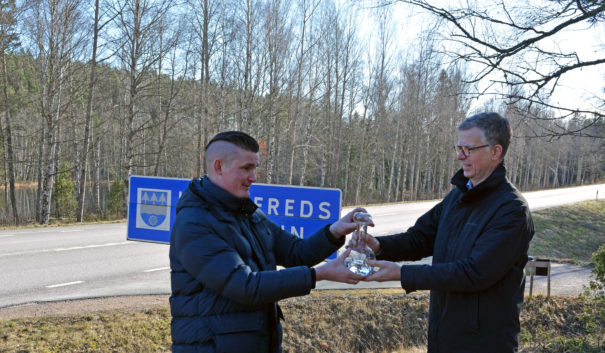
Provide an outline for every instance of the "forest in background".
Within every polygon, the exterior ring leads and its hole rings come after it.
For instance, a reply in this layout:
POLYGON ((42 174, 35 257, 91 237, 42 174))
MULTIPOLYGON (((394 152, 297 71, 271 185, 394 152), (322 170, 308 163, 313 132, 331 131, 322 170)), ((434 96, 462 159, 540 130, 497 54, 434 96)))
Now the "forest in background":
POLYGON ((338 6, 333 0, 226 0, 151 1, 147 0, 32 0, 28 1, 0 0, 0 52, 2 68, 0 175, 5 208, 0 222, 20 223, 33 221, 19 218, 14 193, 8 192, 21 183, 36 187, 35 220, 44 225, 52 218, 100 218, 124 216, 129 174, 186 178, 203 175, 203 147, 219 131, 242 129, 258 139, 262 150, 257 182, 339 188, 345 205, 442 198, 450 188, 449 179, 460 166, 452 149, 456 141, 456 126, 466 117, 478 111, 498 111, 511 120, 514 138, 505 161, 509 177, 522 191, 599 182, 605 178, 604 118, 578 114, 561 121, 552 110, 517 99, 489 99, 480 103, 469 97, 468 66, 451 64, 440 51, 430 31, 405 51, 394 49, 396 39, 388 6, 371 11, 375 27, 371 36, 360 31, 351 6, 338 6), (548 133, 565 125, 566 131, 583 130, 586 136, 548 133), (107 199, 101 198, 101 188, 110 188, 107 199), (94 201, 85 211, 84 198, 94 201))

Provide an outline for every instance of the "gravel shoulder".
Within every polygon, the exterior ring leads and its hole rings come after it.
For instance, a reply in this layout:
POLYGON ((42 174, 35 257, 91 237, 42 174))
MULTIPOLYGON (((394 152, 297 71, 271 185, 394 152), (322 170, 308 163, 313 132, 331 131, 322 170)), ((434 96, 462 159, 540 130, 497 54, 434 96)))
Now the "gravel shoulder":
POLYGON ((99 312, 106 312, 118 310, 137 311, 160 307, 169 305, 169 295, 138 295, 136 296, 126 296, 95 298, 50 302, 29 303, 22 305, 0 308, 0 320, 7 320, 17 318, 32 318, 48 316, 61 316, 78 315, 99 312))

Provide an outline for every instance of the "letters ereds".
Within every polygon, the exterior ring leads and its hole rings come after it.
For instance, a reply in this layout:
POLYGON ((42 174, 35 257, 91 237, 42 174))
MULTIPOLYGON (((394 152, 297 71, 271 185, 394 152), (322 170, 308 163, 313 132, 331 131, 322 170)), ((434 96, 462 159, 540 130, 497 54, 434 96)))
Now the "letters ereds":
MULTIPOLYGON (((293 217, 310 218, 329 219, 331 218, 330 203, 325 201, 319 203, 318 207, 319 211, 319 215, 314 210, 314 204, 309 200, 301 200, 289 199, 281 200, 269 197, 267 198, 266 213, 268 215, 279 215, 293 217)), ((263 210, 265 210, 264 197, 257 196, 252 200, 263 210)))
MULTIPOLYGON (((337 189, 331 189, 307 187, 300 187, 260 184, 253 184, 250 189, 251 198, 268 217, 283 229, 301 238, 311 234, 327 224, 336 222, 340 216, 341 192, 337 189)), ((334 254, 329 258, 335 258, 334 254)))

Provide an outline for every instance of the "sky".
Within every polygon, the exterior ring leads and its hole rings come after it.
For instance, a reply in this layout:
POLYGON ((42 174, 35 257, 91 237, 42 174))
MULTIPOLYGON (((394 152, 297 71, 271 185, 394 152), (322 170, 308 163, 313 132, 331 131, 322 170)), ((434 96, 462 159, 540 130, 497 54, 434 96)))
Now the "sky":
MULTIPOLYGON (((604 96, 603 91, 605 88, 605 65, 599 65, 576 70, 561 82, 562 89, 553 99, 560 102, 565 103, 579 107, 585 105, 587 100, 596 95, 604 96)), ((605 24, 601 23, 595 28, 578 28, 565 34, 558 43, 563 47, 570 47, 575 49, 580 57, 586 60, 594 60, 598 58, 603 58, 605 51, 605 24)))
MULTIPOLYGON (((596 96, 605 97, 603 91, 605 87, 605 65, 599 65, 575 70, 562 77, 555 92, 551 98, 551 102, 570 108, 590 109, 593 105, 590 101, 596 96)), ((388 7, 391 16, 394 54, 409 53, 411 48, 418 45, 419 38, 432 24, 434 18, 427 14, 421 9, 400 3, 394 3, 388 7)), ((605 24, 601 23, 591 27, 584 23, 578 25, 574 28, 557 36, 554 41, 545 44, 553 46, 559 46, 565 51, 574 50, 582 60, 592 60, 598 58, 603 58, 605 51, 605 24)), ((361 37, 370 38, 377 36, 377 27, 375 16, 370 15, 376 10, 368 9, 358 9, 357 15, 361 37)))

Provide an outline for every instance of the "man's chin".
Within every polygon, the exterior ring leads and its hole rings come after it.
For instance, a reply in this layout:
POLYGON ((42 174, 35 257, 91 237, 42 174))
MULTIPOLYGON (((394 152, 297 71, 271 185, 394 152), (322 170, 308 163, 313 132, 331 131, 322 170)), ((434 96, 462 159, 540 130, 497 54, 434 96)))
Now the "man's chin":
POLYGON ((241 198, 249 198, 250 196, 249 190, 242 190, 239 194, 238 196, 241 198))

